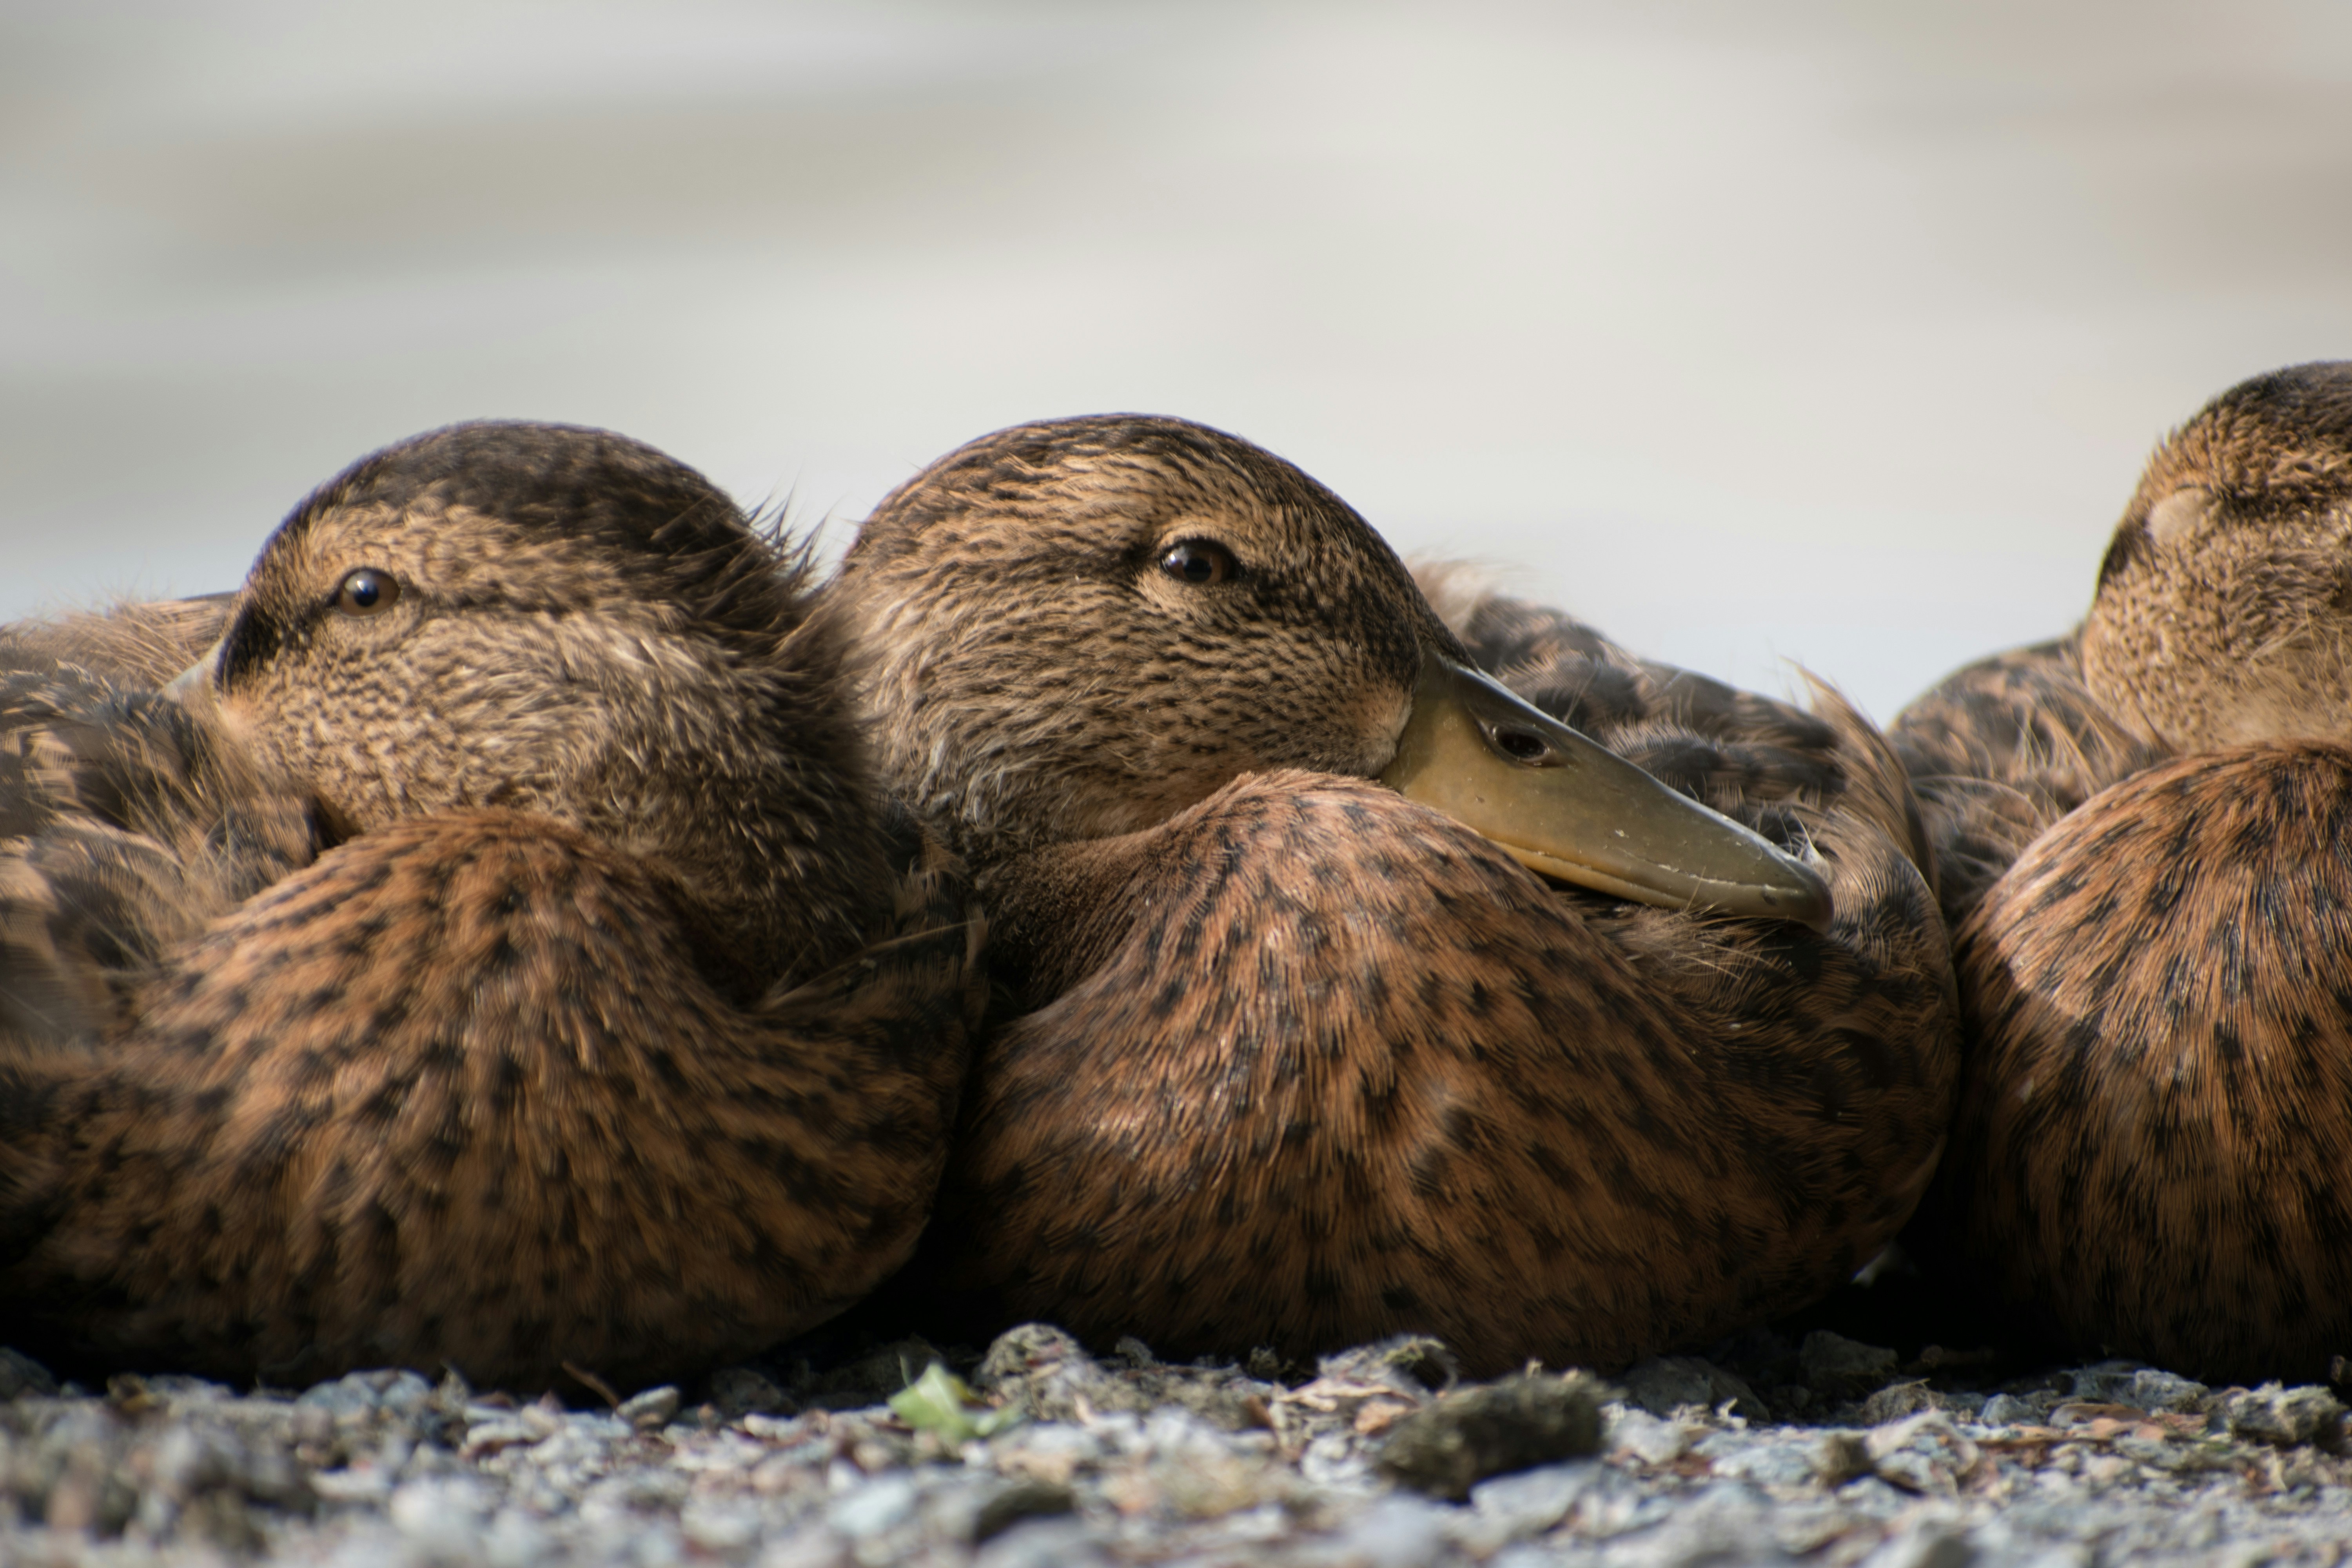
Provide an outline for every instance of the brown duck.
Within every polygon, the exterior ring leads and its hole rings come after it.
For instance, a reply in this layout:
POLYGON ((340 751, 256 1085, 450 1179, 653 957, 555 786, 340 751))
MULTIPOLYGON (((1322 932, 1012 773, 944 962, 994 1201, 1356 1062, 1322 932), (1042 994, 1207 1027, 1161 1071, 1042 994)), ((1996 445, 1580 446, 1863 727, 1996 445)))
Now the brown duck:
POLYGON ((474 1380, 543 1386, 569 1362, 624 1385, 693 1370, 785 1337, 854 1301, 906 1257, 927 1213, 964 1065, 971 933, 942 874, 877 816, 832 633, 805 616, 805 562, 780 552, 699 475, 646 447, 596 430, 495 423, 430 433, 365 459, 309 498, 269 539, 212 650, 163 693, 136 691, 144 627, 89 621, 16 637, 5 802, 16 879, 0 892, 7 929, 53 926, 45 962, 0 945, 1 981, 66 974, 80 1026, 0 1033, 0 1338, 73 1360, 298 1382, 362 1365, 454 1366, 474 1380), (108 949, 73 921, 74 879, 32 874, 79 835, 92 862, 169 907, 108 949))
POLYGON ((2086 621, 2071 637, 1967 668, 1919 700, 1895 725, 1958 888, 1956 950, 1971 1038, 1959 1111, 1936 1205, 1969 1268, 2075 1345, 2122 1352, 2210 1378, 2318 1378, 2352 1341, 2352 364, 2326 363, 2262 375, 2222 395, 2160 445, 2114 536, 2086 621))
POLYGON ((863 529, 831 594, 865 636, 878 758, 890 784, 971 857, 992 923, 992 965, 1009 998, 980 1056, 950 1175, 911 1290, 967 1326, 1046 1316, 1097 1340, 1132 1332, 1163 1352, 1310 1352, 1406 1329, 1439 1332, 1480 1371, 1542 1358, 1612 1364, 1716 1334, 1815 1296, 1848 1278, 1906 1218, 1940 1151, 1957 1061, 1946 939, 1915 852, 1900 765, 1842 703, 1819 720, 1628 659, 1579 626, 1498 600, 1463 598, 1454 631, 1364 521, 1298 469, 1241 440, 1178 420, 1115 416, 1026 425, 969 444, 889 496, 863 529), (1732 824, 1470 669, 1479 653, 1514 682, 1779 839, 1732 824))
POLYGON ((121 605, 109 612, 0 626, 0 1040, 20 1052, 35 1044, 85 1045, 131 1019, 137 990, 164 951, 196 935, 208 921, 317 857, 320 841, 309 799, 160 689, 218 637, 229 597, 121 605))

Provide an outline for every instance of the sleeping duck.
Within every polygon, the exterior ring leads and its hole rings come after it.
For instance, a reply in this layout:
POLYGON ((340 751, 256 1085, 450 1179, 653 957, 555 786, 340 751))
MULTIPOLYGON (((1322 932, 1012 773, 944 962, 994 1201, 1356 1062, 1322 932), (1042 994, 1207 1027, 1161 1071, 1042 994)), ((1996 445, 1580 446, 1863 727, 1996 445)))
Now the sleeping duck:
POLYGON ((221 593, 184 599, 150 601, 125 600, 98 611, 82 611, 0 624, 0 671, 19 672, 68 668, 79 680, 100 682, 128 692, 159 689, 185 668, 195 656, 218 639, 235 594, 221 593))
MULTIPOLYGON (((544 1386, 569 1363, 625 1387, 752 1351, 840 1310, 905 1258, 927 1214, 965 1063, 975 936, 939 858, 877 812, 834 632, 808 619, 805 558, 774 547, 699 475, 648 447, 598 430, 487 423, 430 433, 365 458, 303 501, 268 541, 209 651, 160 693, 128 689, 138 670, 104 626, 20 637, 13 668, 52 659, 46 700, 22 690, 6 734, 44 764, 0 775, 16 867, 77 833, 181 899, 195 930, 99 953, 67 923, 46 972, 98 971, 81 1033, 0 1032, 0 1339, 73 1361, 294 1383, 372 1365, 453 1366, 476 1381, 544 1386), (221 819, 289 797, 302 803, 301 835, 254 849, 221 819)), ((22 876, 0 889, 0 924, 24 926, 78 884, 22 876)), ((18 948, 0 947, 0 990, 26 965, 18 948)))
POLYGON ((1608 1365, 1713 1336, 1810 1299, 1845 1280, 1907 1217, 1940 1153, 1958 1059, 1948 951, 1898 763, 1834 697, 1815 719, 1629 660, 1573 622, 1458 593, 1456 630, 1360 517, 1297 468, 1237 438, 1175 419, 1105 416, 1024 426, 980 439, 934 464, 884 501, 852 546, 828 600, 858 631, 879 767, 892 790, 969 858, 990 917, 998 1015, 980 1051, 940 1210, 908 1291, 963 1329, 1045 1316, 1097 1341, 1129 1333, 1174 1356, 1273 1346, 1296 1355, 1407 1330, 1438 1332, 1482 1373, 1535 1357, 1608 1365), (1553 716, 1571 712, 1730 815, 1711 810, 1553 716), (1550 713, 1475 670, 1480 652, 1550 713))
POLYGON ((1895 724, 1949 867, 1963 867, 1955 946, 1971 1039, 1953 1142, 1935 1207, 1967 1267, 2074 1345, 2112 1349, 2210 1379, 2317 1379, 2352 1345, 2352 363, 2320 363, 2264 374, 2225 392, 2159 446, 2113 538, 2085 623, 2067 639, 1971 666, 1914 704, 1895 724))
POLYGON ((37 1046, 83 1049, 135 1016, 135 994, 164 952, 197 935, 210 920, 316 858, 320 846, 315 816, 302 793, 158 688, 214 637, 174 649, 187 620, 217 622, 218 615, 183 616, 191 605, 165 604, 0 626, 0 1041, 19 1054, 37 1046))

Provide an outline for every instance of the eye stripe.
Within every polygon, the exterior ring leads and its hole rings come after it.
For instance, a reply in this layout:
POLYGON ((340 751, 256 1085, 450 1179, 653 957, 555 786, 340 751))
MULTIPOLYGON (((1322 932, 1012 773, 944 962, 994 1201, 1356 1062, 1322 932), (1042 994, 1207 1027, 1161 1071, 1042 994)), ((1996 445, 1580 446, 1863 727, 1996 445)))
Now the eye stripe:
POLYGON ((270 659, 284 644, 284 633, 277 621, 253 604, 245 606, 223 637, 226 645, 221 680, 229 684, 270 659))

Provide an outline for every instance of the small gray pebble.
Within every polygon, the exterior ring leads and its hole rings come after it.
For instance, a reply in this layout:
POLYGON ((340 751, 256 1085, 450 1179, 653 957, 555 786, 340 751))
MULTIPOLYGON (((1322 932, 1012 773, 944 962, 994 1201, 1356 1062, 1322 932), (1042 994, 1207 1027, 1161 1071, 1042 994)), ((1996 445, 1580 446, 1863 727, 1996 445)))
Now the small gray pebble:
POLYGON ((983 1545, 973 1559, 973 1568, 1088 1568, 1109 1561, 1101 1544, 1093 1540, 1087 1528, 1080 1520, 1067 1517, 1024 1521, 983 1545))
POLYGON ((2072 1384, 2071 1393, 2074 1399, 2104 1403, 2131 1403, 2137 1377, 2146 1369, 2142 1363, 2125 1360, 2110 1360, 2074 1370, 2070 1374, 2072 1384))
POLYGON ((1941 1408, 1939 1402, 1923 1379, 1890 1384, 1871 1394, 1863 1404, 1859 1415, 1863 1421, 1874 1426, 1929 1410, 1941 1408))
POLYGON ((1769 1486, 1801 1486, 1813 1479, 1818 1468, 1815 1444, 1797 1443, 1754 1443, 1714 1459, 1715 1474, 1769 1486))
POLYGON ((2174 1412, 2193 1410, 2205 1399, 2209 1392, 2206 1385, 2172 1373, 2151 1368, 2144 1368, 2134 1373, 2127 1403, 2150 1412, 2174 1412))
POLYGON ((1689 1433, 1680 1423, 1658 1419, 1643 1411, 1620 1407, 1609 1429, 1608 1442, 1612 1447, 1630 1453, 1648 1465, 1659 1466, 1670 1463, 1687 1450, 1692 1439, 1689 1433))
POLYGON ((2027 1400, 2007 1394, 1999 1394, 1987 1400, 1977 1416, 1978 1424, 1988 1426, 2039 1425, 2044 1413, 2027 1400))
POLYGON ((2250 1392, 2239 1391, 2222 1398, 2221 1412, 2233 1436, 2284 1447, 2312 1445, 2332 1447, 2342 1438, 2344 1406, 2328 1390, 2315 1386, 2287 1388, 2273 1382, 2250 1392))
POLYGON ((58 1384, 53 1374, 42 1364, 13 1349, 0 1346, 0 1400, 11 1400, 26 1394, 54 1397, 58 1392, 58 1384))
POLYGON ((723 1415, 735 1419, 754 1413, 770 1415, 796 1414, 796 1403, 769 1377, 752 1369, 730 1366, 712 1374, 708 1381, 709 1398, 723 1415))
POLYGON ((1825 1330, 1809 1333, 1800 1346, 1799 1356, 1808 1382, 1817 1393, 1856 1396, 1883 1384, 1895 1371, 1900 1359, 1893 1349, 1864 1344, 1825 1330))
POLYGON ((1967 1568, 1979 1554, 1963 1531, 1943 1522, 1926 1522, 1905 1531, 1888 1540, 1864 1560, 1865 1568, 1967 1568))
POLYGON ((423 1411, 433 1397, 435 1391, 432 1384, 414 1372, 401 1371, 386 1376, 383 1374, 369 1374, 384 1379, 379 1385, 378 1403, 381 1407, 396 1415, 412 1416, 423 1411))
POLYGON ((1621 1377, 1628 1399, 1654 1415, 1665 1417, 1686 1405, 1711 1411, 1730 1401, 1737 1414, 1752 1420, 1769 1419, 1769 1411, 1743 1379, 1699 1357, 1654 1357, 1636 1364, 1621 1377))
POLYGON ((1326 1549, 1333 1560, 1367 1568, 1419 1568, 1423 1565, 1458 1558, 1447 1533, 1448 1510, 1417 1498, 1393 1496, 1382 1499, 1349 1520, 1329 1539, 1326 1549))
POLYGON ((1832 1489, 1875 1473, 1875 1466, 1864 1434, 1849 1431, 1831 1431, 1823 1434, 1813 1447, 1811 1462, 1822 1484, 1832 1489))
POLYGON ((299 1407, 320 1409, 335 1415, 362 1415, 373 1412, 379 1404, 379 1390, 367 1374, 352 1373, 333 1381, 314 1385, 299 1395, 295 1403, 299 1407))
POLYGON ((914 1517, 918 1486, 910 1477, 891 1473, 872 1479, 845 1495, 828 1510, 828 1523, 841 1534, 854 1541, 867 1539, 903 1525, 914 1517))
POLYGON ((1596 1460, 1576 1460, 1484 1480, 1471 1489, 1469 1500, 1477 1512, 1499 1524, 1507 1535, 1515 1537, 1538 1533, 1559 1523, 1600 1475, 1602 1468, 1596 1460))
POLYGON ((1039 1481, 1017 1481, 992 1492, 974 1512, 970 1538, 976 1543, 988 1542, 1025 1520, 1068 1514, 1077 1506, 1075 1493, 1066 1486, 1039 1481))
POLYGON ((1434 1496, 1461 1500, 1475 1482, 1493 1476, 1600 1451, 1601 1423, 1596 1383, 1585 1374, 1523 1374, 1442 1395, 1397 1420, 1377 1455, 1378 1468, 1402 1483, 1434 1496))
POLYGON ((663 1385, 644 1390, 623 1402, 614 1412, 618 1418, 639 1430, 655 1429, 667 1423, 678 1409, 681 1398, 679 1390, 676 1386, 663 1385))

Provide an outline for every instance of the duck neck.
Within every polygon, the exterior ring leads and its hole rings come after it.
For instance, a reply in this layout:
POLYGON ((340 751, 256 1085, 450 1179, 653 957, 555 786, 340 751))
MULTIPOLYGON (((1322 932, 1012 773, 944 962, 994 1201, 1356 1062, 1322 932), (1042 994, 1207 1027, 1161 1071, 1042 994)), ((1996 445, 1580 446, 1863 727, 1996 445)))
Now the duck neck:
POLYGON ((1165 834, 1157 827, 1116 837, 1040 846, 1012 852, 992 861, 974 862, 973 887, 990 919, 989 952, 992 974, 1016 992, 1025 1007, 1041 1006, 1085 978, 1117 950, 1131 924, 1137 891, 1153 879, 1165 834))
POLYGON ((709 961, 729 992, 751 994, 805 978, 850 956, 889 914, 897 875, 866 769, 859 728, 824 671, 781 664, 730 684, 750 687, 750 700, 727 708, 696 707, 673 694, 651 693, 630 740, 615 746, 594 797, 606 821, 588 823, 667 870, 690 921, 706 934, 709 961), (683 714, 708 715, 689 728, 683 714))

